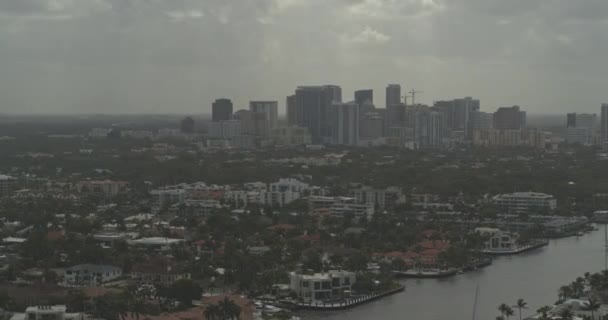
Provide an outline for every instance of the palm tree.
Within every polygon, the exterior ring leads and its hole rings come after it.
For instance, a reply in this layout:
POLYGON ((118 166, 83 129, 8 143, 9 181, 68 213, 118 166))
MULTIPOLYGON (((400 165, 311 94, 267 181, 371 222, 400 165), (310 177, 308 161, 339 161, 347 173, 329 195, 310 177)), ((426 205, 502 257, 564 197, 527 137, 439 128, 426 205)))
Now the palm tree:
POLYGON ((497 320, 505 320, 504 316, 500 315, 501 316, 497 316, 496 319, 497 320))
POLYGON ((221 316, 221 311, 219 305, 210 305, 206 307, 204 311, 204 318, 207 320, 215 320, 217 316, 221 316))
POLYGON ((506 311, 509 307, 507 304, 503 303, 498 306, 498 310, 501 314, 503 316, 505 315, 506 311))
POLYGON ((522 320, 522 309, 527 309, 527 303, 523 298, 519 298, 516 303, 513 307, 517 308, 519 312, 519 320, 522 320))
POLYGON ((552 309, 550 306, 544 306, 540 308, 536 311, 540 314, 539 320, 550 320, 550 318, 548 314, 552 309))
POLYGON ((574 315, 571 309, 569 308, 565 308, 560 311, 559 316, 561 320, 573 320, 574 315))
POLYGON ((591 311, 591 320, 595 320, 595 312, 598 311, 601 305, 601 304, 597 298, 593 297, 592 297, 588 299, 587 307, 586 305, 585 309, 591 311))
POLYGON ((223 319, 221 320, 230 319, 240 319, 241 309, 241 307, 239 306, 233 301, 225 297, 224 300, 218 303, 218 306, 221 311, 222 316, 223 314, 223 319))
POLYGON ((508 305, 505 311, 506 318, 508 319, 512 316, 514 315, 514 310, 509 306, 508 305))

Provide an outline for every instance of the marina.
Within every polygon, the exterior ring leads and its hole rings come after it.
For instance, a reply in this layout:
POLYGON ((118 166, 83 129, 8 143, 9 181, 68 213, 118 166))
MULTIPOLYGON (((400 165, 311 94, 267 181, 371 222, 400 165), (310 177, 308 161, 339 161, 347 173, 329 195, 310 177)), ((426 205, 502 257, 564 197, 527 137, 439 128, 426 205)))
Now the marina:
POLYGON ((404 279, 400 281, 405 287, 404 291, 349 310, 322 312, 302 311, 298 313, 303 319, 350 320, 379 319, 403 319, 403 315, 407 313, 409 318, 434 320, 453 319, 471 319, 477 285, 479 289, 476 315, 477 319, 493 319, 498 315, 497 306, 502 303, 512 304, 519 298, 523 298, 529 303, 530 309, 524 316, 528 316, 540 306, 556 303, 558 288, 586 272, 596 272, 604 268, 604 232, 601 226, 602 231, 594 231, 579 237, 573 237, 550 240, 547 246, 515 255, 497 256, 490 266, 451 277, 436 279, 404 279))

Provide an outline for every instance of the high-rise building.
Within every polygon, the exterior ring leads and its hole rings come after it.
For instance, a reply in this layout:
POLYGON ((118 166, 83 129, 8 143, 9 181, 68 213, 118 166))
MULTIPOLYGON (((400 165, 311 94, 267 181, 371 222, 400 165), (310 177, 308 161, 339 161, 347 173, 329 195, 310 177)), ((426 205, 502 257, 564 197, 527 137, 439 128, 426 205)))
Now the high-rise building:
POLYGON ((287 121, 288 125, 292 126, 297 124, 296 105, 296 97, 295 95, 291 95, 286 97, 286 111, 287 121))
POLYGON ((244 110, 239 110, 234 113, 233 118, 235 120, 240 122, 240 126, 241 128, 240 130, 242 135, 253 135, 254 133, 252 117, 252 113, 250 110, 246 110, 242 109, 244 110))
POLYGON ((401 127, 405 126, 405 121, 406 105, 399 103, 397 104, 393 104, 387 107, 385 113, 385 126, 388 130, 388 128, 397 127, 401 127))
POLYGON ((567 113, 567 123, 565 133, 565 138, 566 142, 571 143, 576 143, 586 145, 592 145, 594 141, 594 129, 596 125, 597 118, 597 114, 587 114, 567 113))
POLYGON ((471 114, 470 124, 469 127, 471 131, 478 129, 488 129, 492 128, 493 122, 493 114, 485 112, 479 111, 473 111, 471 114))
POLYGON ((607 148, 608 146, 608 103, 603 103, 601 106, 601 135, 600 139, 603 148, 607 148))
POLYGON ((386 89, 386 106, 387 110, 390 106, 401 104, 401 86, 398 84, 389 84, 386 89))
POLYGON ((230 99, 221 98, 223 99, 218 99, 213 103, 212 108, 212 121, 216 122, 221 121, 227 121, 232 119, 233 109, 233 105, 230 99))
POLYGON ((272 129, 277 127, 279 114, 279 103, 276 101, 251 101, 249 104, 249 110, 254 114, 261 114, 261 116, 254 116, 254 118, 261 120, 256 123, 256 125, 258 128, 259 135, 263 136, 267 136, 271 134, 272 129))
POLYGON ((443 113, 446 121, 447 126, 450 130, 453 129, 454 123, 454 100, 452 100, 446 101, 443 100, 439 101, 435 101, 433 105, 433 108, 437 111, 443 113))
POLYGON ((462 99, 455 99, 453 103, 453 122, 451 127, 453 131, 462 131, 465 133, 465 137, 470 138, 472 134, 470 126, 471 122, 471 114, 475 111, 479 111, 480 107, 480 100, 469 97, 466 97, 462 99))
POLYGON ((444 114, 436 111, 423 111, 415 113, 414 139, 415 147, 421 149, 439 149, 444 147, 444 139, 446 136, 446 125, 444 114))
POLYGON ((371 89, 366 89, 364 90, 359 90, 354 92, 355 103, 361 106, 362 105, 366 102, 370 101, 373 105, 374 98, 373 100, 373 90, 371 89))
POLYGON ((525 127, 526 121, 526 111, 521 111, 519 106, 514 106, 512 107, 502 107, 497 110, 494 114, 493 121, 493 125, 495 129, 502 130, 514 130, 521 129, 525 127))
POLYGON ((331 137, 331 107, 334 102, 341 102, 342 96, 340 87, 329 85, 327 86, 301 86, 296 89, 294 102, 295 116, 295 124, 299 126, 308 128, 312 138, 313 143, 322 143, 326 139, 331 137))
POLYGON ((567 123, 566 127, 569 128, 575 128, 576 126, 576 120, 577 114, 575 113, 568 113, 567 116, 567 123))
POLYGON ((359 127, 360 123, 359 114, 359 107, 355 102, 343 103, 334 102, 331 108, 331 117, 332 121, 331 128, 331 142, 335 144, 346 145, 357 145, 359 140, 359 127))
POLYGON ((597 114, 580 113, 582 114, 575 113, 575 127, 582 128, 592 128, 596 127, 597 118, 597 114))
POLYGON ((368 112, 361 116, 360 135, 360 140, 371 140, 380 138, 383 136, 384 120, 381 114, 377 112, 368 112))
POLYGON ((195 127, 195 122, 193 118, 189 116, 181 120, 180 125, 180 129, 182 133, 190 134, 194 133, 195 127))

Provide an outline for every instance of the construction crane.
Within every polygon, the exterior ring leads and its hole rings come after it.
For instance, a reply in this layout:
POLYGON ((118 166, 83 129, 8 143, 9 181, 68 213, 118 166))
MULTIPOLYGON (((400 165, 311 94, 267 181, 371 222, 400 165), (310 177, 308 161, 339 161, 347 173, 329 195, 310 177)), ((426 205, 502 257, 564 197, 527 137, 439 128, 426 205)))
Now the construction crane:
MULTIPOLYGON (((415 105, 415 100, 416 94, 424 92, 422 91, 418 91, 414 89, 413 89, 409 92, 410 94, 411 99, 412 97, 412 105, 415 105)), ((407 100, 407 97, 406 98, 407 100)))

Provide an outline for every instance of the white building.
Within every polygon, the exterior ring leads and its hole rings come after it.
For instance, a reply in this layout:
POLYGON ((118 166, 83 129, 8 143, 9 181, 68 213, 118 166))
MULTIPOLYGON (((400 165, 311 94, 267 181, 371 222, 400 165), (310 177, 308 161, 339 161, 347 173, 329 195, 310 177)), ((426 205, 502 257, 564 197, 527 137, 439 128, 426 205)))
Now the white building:
POLYGON ((14 320, 83 320, 87 319, 87 315, 80 313, 67 313, 67 307, 64 305, 55 305, 51 306, 34 306, 28 307, 24 313, 16 313, 9 319, 14 320))
POLYGON ((108 134, 113 130, 109 128, 93 128, 88 134, 88 135, 90 138, 99 139, 103 139, 107 138, 108 134))
POLYGON ((484 245, 486 251, 497 252, 507 252, 515 250, 518 248, 517 243, 517 239, 510 233, 501 230, 497 228, 480 227, 475 229, 475 232, 483 236, 488 238, 484 245))
POLYGON ((151 131, 131 130, 126 130, 121 132, 121 137, 123 138, 136 139, 153 139, 155 134, 151 131))
POLYGON ((496 195, 493 199, 493 202, 498 206, 510 212, 525 212, 537 210, 544 211, 552 211, 556 209, 557 205, 557 200, 551 195, 542 193, 528 192, 516 192, 516 193, 496 195))
POLYGON ((241 135, 241 122, 238 120, 230 120, 226 121, 211 122, 209 125, 209 136, 213 138, 225 139, 229 139, 233 137, 241 135))
POLYGON ((347 271, 334 271, 336 270, 325 273, 317 273, 310 275, 299 274, 294 272, 290 273, 290 289, 297 294, 298 298, 305 302, 309 302, 313 303, 319 301, 344 297, 350 294, 351 287, 356 281, 356 277, 355 273, 347 271))
POLYGON ((399 203, 404 203, 406 199, 402 192, 400 188, 395 187, 391 187, 384 189, 375 189, 368 186, 364 186, 360 188, 353 190, 353 194, 356 199, 357 203, 362 204, 370 204, 380 209, 384 209, 388 207, 391 207, 399 203))
POLYGON ((281 179, 277 182, 268 184, 258 183, 251 183, 245 184, 243 190, 232 190, 224 193, 224 199, 235 204, 241 208, 250 204, 259 204, 267 206, 276 206, 281 207, 308 195, 319 193, 319 188, 313 187, 308 184, 292 178, 281 179))
POLYGON ((179 239, 160 237, 150 237, 148 238, 142 238, 134 240, 129 240, 127 244, 140 246, 145 247, 163 249, 163 250, 168 249, 173 245, 177 245, 186 241, 183 239, 179 239))
POLYGON ((106 196, 115 196, 121 193, 126 193, 128 189, 128 182, 124 181, 104 180, 98 180, 100 181, 92 180, 88 180, 79 182, 76 185, 78 192, 87 193, 102 194, 106 196))
POLYGON ((356 217, 360 217, 365 216, 369 218, 375 213, 373 204, 358 204, 355 198, 351 197, 336 197, 314 196, 310 196, 308 199, 309 212, 327 211, 327 213, 340 216, 353 214, 356 217))
POLYGON ((78 265, 65 269, 64 274, 64 285, 71 287, 96 287, 102 285, 102 284, 116 279, 122 276, 122 271, 120 268, 107 265, 81 264, 83 265, 78 265))
POLYGON ((158 189, 150 191, 152 195, 155 199, 157 204, 162 207, 163 206, 175 203, 179 203, 185 201, 188 192, 184 189, 158 189))

